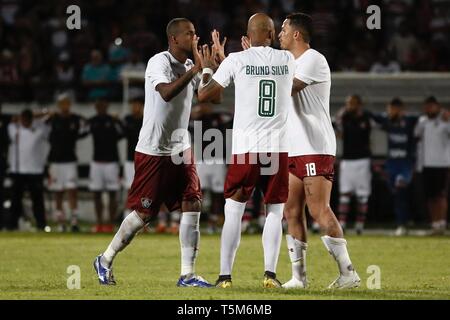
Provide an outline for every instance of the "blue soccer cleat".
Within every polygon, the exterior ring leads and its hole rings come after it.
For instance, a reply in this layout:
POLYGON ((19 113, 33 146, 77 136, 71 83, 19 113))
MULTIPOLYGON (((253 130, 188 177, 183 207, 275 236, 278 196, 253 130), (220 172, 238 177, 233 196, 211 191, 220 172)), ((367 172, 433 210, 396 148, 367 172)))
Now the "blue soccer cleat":
POLYGON ((95 260, 94 261, 94 268, 96 272, 99 279, 99 283, 103 285, 116 285, 116 282, 113 275, 113 271, 112 268, 109 269, 105 267, 101 264, 101 260, 102 254, 98 256, 97 256, 95 260))
POLYGON ((190 275, 181 276, 178 281, 177 284, 178 287, 194 287, 209 288, 214 286, 200 276, 193 274, 188 274, 190 275))

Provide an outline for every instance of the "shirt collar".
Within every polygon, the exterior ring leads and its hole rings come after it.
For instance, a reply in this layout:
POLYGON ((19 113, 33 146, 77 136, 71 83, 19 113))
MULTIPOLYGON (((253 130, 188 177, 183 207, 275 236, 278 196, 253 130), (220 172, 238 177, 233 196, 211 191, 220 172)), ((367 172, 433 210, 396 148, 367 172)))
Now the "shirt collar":
POLYGON ((191 66, 193 64, 192 61, 188 58, 184 64, 179 61, 168 51, 167 52, 169 56, 170 62, 173 64, 188 66, 191 66))

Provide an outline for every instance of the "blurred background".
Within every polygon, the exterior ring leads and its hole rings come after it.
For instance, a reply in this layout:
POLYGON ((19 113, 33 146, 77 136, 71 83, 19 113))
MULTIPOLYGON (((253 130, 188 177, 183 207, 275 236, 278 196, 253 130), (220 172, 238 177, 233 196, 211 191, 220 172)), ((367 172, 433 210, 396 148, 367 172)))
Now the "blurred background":
MULTIPOLYGON (((241 51, 240 39, 245 33, 248 17, 257 12, 266 12, 272 17, 278 33, 287 13, 300 11, 310 14, 315 22, 311 46, 326 56, 332 72, 331 114, 339 131, 339 114, 349 102, 349 95, 359 95, 360 107, 369 114, 372 128, 368 140, 371 162, 371 190, 365 222, 365 230, 396 230, 398 235, 406 234, 404 230, 419 230, 433 228, 432 210, 425 183, 417 160, 424 151, 414 147, 411 158, 414 163, 414 170, 406 186, 407 217, 400 222, 396 213, 397 186, 391 184, 386 162, 389 157, 389 131, 375 122, 376 116, 387 112, 395 97, 401 100, 403 113, 415 119, 411 131, 421 119, 435 119, 425 112, 430 103, 437 106, 437 119, 448 126, 448 108, 450 101, 450 0, 384 0, 376 1, 354 0, 254 0, 230 1, 198 0, 64 1, 0 0, 0 87, 2 172, 1 177, 2 192, 0 228, 27 230, 39 229, 64 231, 74 215, 82 231, 109 232, 111 227, 101 228, 102 222, 93 209, 104 211, 106 224, 117 225, 127 211, 124 205, 127 189, 125 164, 131 160, 128 154, 134 140, 144 93, 143 76, 148 58, 167 49, 165 26, 174 17, 187 17, 193 22, 202 42, 209 42, 209 32, 215 28, 228 38, 226 53, 241 51), (77 209, 65 201, 62 208, 57 208, 55 194, 51 189, 50 161, 44 161, 37 186, 23 186, 23 207, 19 209, 14 204, 14 186, 17 172, 12 172, 14 158, 11 153, 24 151, 15 143, 8 126, 23 125, 24 110, 33 110, 35 122, 45 119, 41 147, 31 152, 46 160, 53 143, 65 143, 49 137, 57 131, 51 120, 67 103, 72 113, 80 116, 76 147, 77 189, 77 209), (103 195, 105 203, 113 201, 113 206, 94 208, 94 196, 89 187, 92 179, 89 171, 91 162, 95 161, 95 134, 92 128, 93 119, 98 113, 99 100, 118 127, 116 134, 98 138, 117 146, 119 157, 113 160, 120 168, 113 178, 120 182, 120 187, 103 195), (368 30, 366 7, 376 3, 381 9, 381 30, 368 30), (66 7, 77 4, 81 10, 81 30, 68 30, 66 7), (34 204, 42 193, 44 199, 43 210, 34 204), (13 222, 17 213, 19 222, 13 222), (135 115, 135 120, 126 117, 135 115)), ((207 172, 200 174, 205 187, 204 220, 208 233, 220 231, 222 200, 219 188, 207 187, 224 178, 226 168, 213 174, 207 172)), ((232 87, 226 91, 224 103, 218 107, 202 106, 193 101, 193 120, 199 120, 221 130, 231 128, 234 95, 232 87)), ((264 220, 260 194, 256 193, 248 208, 245 231, 258 232, 264 220)), ((154 231, 177 233, 178 213, 166 213, 163 207, 154 231)), ((338 154, 332 200, 332 208, 338 214, 342 208, 339 193, 339 162, 343 155, 343 140, 338 138, 338 154)), ((350 223, 358 214, 358 201, 348 212, 350 223)), ((439 233, 446 233, 447 216, 439 219, 439 233)), ((447 142, 438 156, 446 159, 450 156, 447 142)), ((448 177, 442 191, 448 200, 448 177)))

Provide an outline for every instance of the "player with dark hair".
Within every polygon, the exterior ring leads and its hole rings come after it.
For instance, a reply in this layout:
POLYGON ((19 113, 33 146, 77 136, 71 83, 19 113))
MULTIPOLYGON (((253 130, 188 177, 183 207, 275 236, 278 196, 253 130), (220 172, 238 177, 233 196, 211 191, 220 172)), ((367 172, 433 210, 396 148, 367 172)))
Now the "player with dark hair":
POLYGON ((351 196, 355 194, 357 202, 357 212, 355 228, 358 235, 362 234, 368 210, 368 202, 371 192, 371 152, 370 143, 371 123, 370 114, 363 109, 363 103, 360 96, 354 94, 347 97, 345 107, 340 110, 337 116, 336 123, 336 129, 338 136, 342 137, 343 147, 343 153, 339 169, 339 220, 343 229, 347 228, 347 219, 350 212, 351 204, 351 196))
POLYGON ((415 131, 415 135, 419 140, 420 146, 418 156, 420 164, 423 168, 424 189, 427 202, 427 207, 431 220, 432 234, 439 235, 444 234, 447 227, 448 195, 449 181, 450 155, 450 112, 442 107, 436 98, 432 96, 427 98, 424 102, 424 108, 425 114, 419 118, 415 131))
POLYGON ((201 70, 200 60, 197 52, 198 38, 193 24, 186 18, 177 18, 170 21, 167 26, 168 50, 154 55, 148 62, 145 77, 145 100, 143 125, 140 132, 135 154, 135 176, 128 195, 127 207, 133 210, 123 221, 118 231, 105 252, 95 259, 94 266, 101 284, 112 285, 116 283, 113 276, 112 268, 113 258, 128 245, 139 230, 150 221, 151 216, 158 214, 161 204, 165 204, 170 211, 182 208, 179 236, 181 248, 181 274, 177 284, 181 287, 211 287, 209 283, 201 277, 195 274, 195 263, 198 252, 200 236, 199 227, 201 204, 201 187, 194 162, 187 130, 193 95, 200 80, 198 74, 201 70), (194 62, 187 57, 194 51, 194 62))
POLYGON ((68 201, 70 213, 70 225, 73 232, 79 231, 78 222, 77 189, 77 180, 78 176, 77 169, 76 144, 77 140, 87 135, 86 124, 85 120, 78 115, 71 112, 71 100, 67 94, 63 93, 58 96, 57 100, 58 112, 51 115, 48 122, 51 128, 49 137, 50 149, 48 160, 50 162, 49 173, 49 189, 54 192, 56 208, 55 215, 60 231, 66 231, 66 216, 63 209, 63 201, 64 193, 67 192, 68 201))
POLYGON ((288 123, 289 143, 289 196, 284 210, 284 214, 288 223, 288 233, 286 237, 292 268, 292 279, 283 285, 284 288, 303 288, 307 287, 306 266, 307 236, 306 218, 304 209, 306 204, 311 215, 325 233, 322 240, 326 248, 335 259, 341 275, 328 287, 337 288, 350 288, 359 286, 360 279, 353 267, 347 249, 347 243, 343 236, 343 231, 330 206, 330 201, 334 171, 334 166, 336 151, 336 141, 329 110, 331 79, 330 69, 324 56, 310 47, 310 43, 312 32, 312 18, 304 13, 295 13, 288 16, 283 23, 279 38, 282 49, 288 50, 295 56, 295 70, 292 91, 293 106, 290 110, 288 123))
POLYGON ((418 117, 405 114, 405 105, 399 98, 395 98, 388 104, 386 113, 378 114, 371 114, 373 120, 381 126, 379 127, 387 133, 388 145, 388 154, 386 164, 386 168, 389 178, 389 185, 394 197, 394 210, 397 222, 397 229, 394 235, 401 236, 407 233, 406 225, 409 218, 408 189, 412 179, 415 153, 415 147, 414 128, 418 117))
POLYGON ((121 122, 115 117, 108 113, 108 102, 103 99, 98 99, 95 104, 97 115, 89 119, 89 130, 92 135, 94 148, 93 160, 90 165, 90 183, 89 187, 94 195, 95 209, 97 221, 95 232, 114 232, 114 222, 116 217, 118 201, 118 192, 120 188, 119 172, 120 173, 119 163, 118 142, 123 136, 123 128, 121 122), (102 194, 105 190, 108 192, 109 199, 108 204, 108 211, 109 215, 106 223, 104 223, 103 214, 104 205, 102 199, 102 194))

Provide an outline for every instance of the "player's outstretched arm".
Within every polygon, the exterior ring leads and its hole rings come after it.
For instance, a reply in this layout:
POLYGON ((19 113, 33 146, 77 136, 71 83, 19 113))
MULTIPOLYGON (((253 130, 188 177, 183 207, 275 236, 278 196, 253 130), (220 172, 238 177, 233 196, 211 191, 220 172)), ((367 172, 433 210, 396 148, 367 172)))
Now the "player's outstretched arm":
POLYGON ((197 36, 194 36, 192 43, 192 45, 194 56, 194 66, 187 72, 182 76, 176 80, 172 82, 168 83, 162 83, 158 84, 155 88, 160 94, 164 101, 169 102, 183 90, 197 74, 197 73, 201 71, 201 61, 199 58, 199 52, 197 48, 199 39, 197 36))
POLYGON ((215 55, 213 51, 209 49, 207 45, 202 46, 202 55, 200 56, 201 62, 203 69, 202 79, 199 87, 198 94, 198 98, 199 102, 204 102, 221 103, 222 97, 223 87, 216 82, 212 77, 213 73, 213 69, 217 69, 217 65, 215 59, 215 55))

